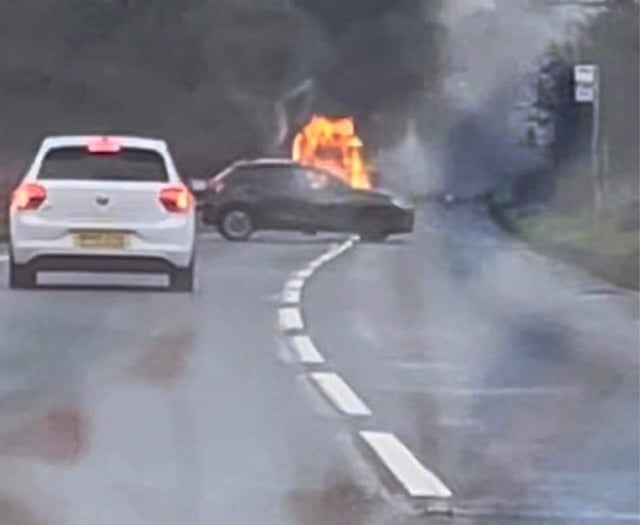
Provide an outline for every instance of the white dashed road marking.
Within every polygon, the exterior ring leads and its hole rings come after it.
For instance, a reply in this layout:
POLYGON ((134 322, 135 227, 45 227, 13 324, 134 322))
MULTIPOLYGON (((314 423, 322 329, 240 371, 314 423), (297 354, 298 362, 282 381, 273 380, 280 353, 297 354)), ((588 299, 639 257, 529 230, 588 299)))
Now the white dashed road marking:
POLYGON ((308 264, 308 269, 314 270, 314 271, 321 267, 323 263, 317 260, 315 260, 308 264))
POLYGON ((5 253, 0 253, 0 262, 5 262, 9 260, 9 255, 5 253))
POLYGON ((296 304, 300 302, 301 294, 301 289, 285 289, 282 294, 282 302, 286 304, 296 304))
POLYGON ((298 272, 296 275, 299 279, 304 280, 305 280, 312 276, 314 272, 312 269, 306 269, 298 272))
POLYGON ((285 288, 292 290, 299 290, 303 288, 304 286, 304 279, 295 278, 294 279, 290 279, 286 284, 285 288))
POLYGON ((310 337, 305 335, 299 335, 291 338, 291 344, 301 362, 305 364, 321 364, 325 363, 325 359, 316 347, 310 337))
POLYGON ((320 390, 334 406, 339 411, 350 416, 371 416, 372 412, 368 407, 342 378, 338 375, 332 372, 319 372, 310 374, 310 378, 320 390))
POLYGON ((285 307, 279 309, 278 318, 278 324, 281 331, 286 332, 298 330, 303 330, 304 325, 301 314, 299 309, 294 307, 285 307))
MULTIPOLYGON (((428 470, 394 434, 374 431, 360 431, 358 436, 367 446, 376 458, 401 486, 404 492, 411 498, 419 501, 428 500, 428 512, 450 512, 452 493, 435 474, 428 470)), ((278 327, 285 335, 299 362, 308 367, 326 366, 326 361, 309 336, 303 333, 292 334, 289 332, 303 332, 305 328, 300 308, 301 296, 307 279, 313 276, 315 271, 353 247, 358 240, 354 237, 339 245, 334 245, 325 253, 311 262, 303 269, 294 274, 286 283, 281 296, 282 303, 278 312, 278 327)), ((345 380, 333 371, 316 371, 308 374, 309 381, 338 412, 350 417, 369 417, 373 415, 371 410, 345 380)))
POLYGON ((359 434, 371 449, 411 497, 418 498, 429 498, 446 499, 451 498, 452 493, 437 476, 423 466, 407 447, 393 434, 379 432, 363 431, 359 434))

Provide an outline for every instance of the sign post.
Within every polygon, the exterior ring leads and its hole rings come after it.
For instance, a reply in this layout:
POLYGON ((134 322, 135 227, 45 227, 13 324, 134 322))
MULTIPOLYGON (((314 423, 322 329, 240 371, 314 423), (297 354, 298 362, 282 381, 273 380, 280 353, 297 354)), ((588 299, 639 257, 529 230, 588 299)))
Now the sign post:
POLYGON ((575 101, 579 103, 592 105, 591 147, 593 180, 594 209, 597 215, 601 210, 603 202, 603 191, 600 170, 600 106, 601 102, 600 91, 600 73, 598 65, 590 64, 579 64, 574 67, 575 101))

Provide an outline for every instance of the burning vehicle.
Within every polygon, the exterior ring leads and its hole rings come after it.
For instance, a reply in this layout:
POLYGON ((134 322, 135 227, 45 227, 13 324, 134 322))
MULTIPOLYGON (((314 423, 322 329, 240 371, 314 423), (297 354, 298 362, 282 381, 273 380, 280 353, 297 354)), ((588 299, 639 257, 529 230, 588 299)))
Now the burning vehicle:
POLYGON ((334 173, 318 167, 305 165, 289 159, 258 159, 237 162, 210 179, 202 208, 202 218, 205 223, 215 226, 226 239, 233 241, 247 240, 255 230, 287 230, 313 234, 320 231, 356 233, 365 241, 384 241, 389 235, 409 233, 413 230, 414 212, 411 206, 395 196, 379 191, 355 188, 334 173))
POLYGON ((356 132, 354 120, 349 117, 333 119, 325 116, 314 115, 311 120, 294 138, 292 158, 302 164, 321 168, 336 175, 353 188, 362 189, 370 189, 372 185, 370 171, 365 164, 363 152, 363 144, 356 132))

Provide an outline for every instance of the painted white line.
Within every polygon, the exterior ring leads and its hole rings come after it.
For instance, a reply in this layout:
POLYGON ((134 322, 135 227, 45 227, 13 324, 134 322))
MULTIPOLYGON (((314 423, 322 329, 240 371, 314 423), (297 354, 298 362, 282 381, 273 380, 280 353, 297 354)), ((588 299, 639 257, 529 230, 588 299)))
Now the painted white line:
POLYGON ((317 260, 323 263, 321 264, 325 264, 329 262, 336 257, 336 251, 334 250, 330 250, 332 251, 327 252, 317 260))
POLYGON ((301 314, 299 309, 294 307, 286 307, 284 308, 280 308, 278 314, 278 326, 281 331, 303 330, 304 325, 301 314))
POLYGON ((285 289, 282 294, 282 302, 288 304, 299 304, 301 297, 301 289, 285 289))
POLYGON ((0 253, 0 261, 5 262, 9 260, 9 256, 8 254, 0 253))
POLYGON ((334 373, 330 372, 319 372, 310 374, 310 378, 314 381, 316 385, 325 395, 334 406, 338 410, 350 416, 369 416, 373 413, 367 406, 341 377, 334 373))
POLYGON ((296 277, 300 279, 305 280, 312 276, 314 272, 312 269, 305 269, 296 273, 296 277))
POLYGON ((287 280, 285 287, 286 289, 295 290, 299 290, 303 288, 305 283, 302 279, 295 278, 288 281, 287 280))
POLYGON ((361 431, 360 436, 412 498, 427 498, 446 499, 451 498, 452 493, 437 476, 423 466, 410 451, 394 434, 381 432, 361 431))
POLYGON ((305 364, 321 364, 325 363, 325 359, 316 347, 310 337, 305 335, 291 337, 291 343, 301 362, 305 364))

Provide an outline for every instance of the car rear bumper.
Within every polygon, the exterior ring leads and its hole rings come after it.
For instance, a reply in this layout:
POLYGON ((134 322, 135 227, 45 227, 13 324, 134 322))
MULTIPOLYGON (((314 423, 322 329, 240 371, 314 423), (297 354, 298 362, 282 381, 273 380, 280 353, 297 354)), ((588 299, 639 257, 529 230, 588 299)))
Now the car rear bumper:
POLYGON ((185 268, 181 265, 176 265, 164 258, 135 256, 124 256, 74 255, 40 255, 29 261, 28 266, 35 271, 49 271, 53 272, 78 271, 109 273, 169 273, 175 269, 185 268))
POLYGON ((89 270, 96 260, 102 261, 100 271, 110 271, 109 265, 113 265, 113 271, 127 271, 122 262, 131 262, 128 266, 131 271, 155 271, 146 267, 146 261, 161 261, 164 267, 187 268, 193 260, 194 254, 193 248, 187 251, 183 250, 160 250, 156 249, 142 250, 98 250, 56 249, 49 246, 28 246, 12 244, 10 248, 12 260, 17 264, 25 265, 32 264, 40 266, 44 269, 45 261, 63 261, 65 268, 58 267, 58 263, 55 263, 56 269, 75 270, 89 270), (73 266, 71 262, 78 262, 77 266, 73 266))
POLYGON ((381 228, 385 230, 385 233, 392 234, 404 234, 413 232, 414 228, 415 215, 413 209, 401 209, 397 208, 391 210, 382 217, 380 219, 381 228))
POLYGON ((195 219, 191 216, 152 225, 129 225, 125 228, 116 224, 58 224, 17 217, 12 219, 10 231, 10 249, 13 260, 18 264, 27 264, 48 258, 58 258, 66 260, 88 260, 98 258, 105 261, 148 261, 152 260, 163 261, 174 268, 187 268, 193 259, 195 240, 195 219), (80 247, 75 244, 74 232, 87 231, 120 232, 127 236, 126 246, 113 249, 80 247))

